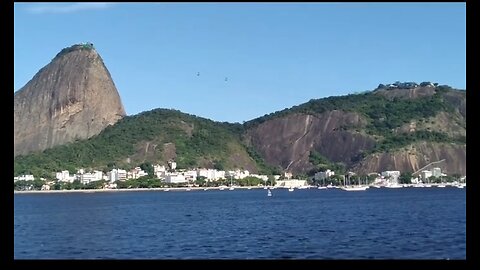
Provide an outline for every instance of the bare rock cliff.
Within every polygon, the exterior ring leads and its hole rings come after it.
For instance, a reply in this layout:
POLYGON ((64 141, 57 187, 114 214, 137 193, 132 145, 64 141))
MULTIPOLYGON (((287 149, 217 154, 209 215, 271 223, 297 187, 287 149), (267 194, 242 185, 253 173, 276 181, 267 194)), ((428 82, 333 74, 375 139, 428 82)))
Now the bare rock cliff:
POLYGON ((368 156, 363 160, 355 165, 351 170, 364 174, 389 170, 395 170, 415 172, 422 170, 430 170, 434 167, 440 167, 443 173, 466 175, 466 145, 462 145, 428 142, 414 143, 408 147, 393 152, 372 154, 368 156))
POLYGON ((283 170, 298 173, 304 172, 312 168, 309 159, 310 151, 314 150, 321 153, 334 162, 344 162, 348 166, 352 164, 354 159, 362 150, 374 148, 375 140, 369 136, 358 132, 354 132, 342 129, 346 126, 362 128, 366 123, 364 119, 359 115, 355 113, 339 111, 330 111, 316 116, 305 114, 295 114, 267 121, 248 131, 247 136, 249 141, 259 152, 269 164, 281 167, 283 170))
MULTIPOLYGON (((366 121, 358 113, 338 111, 334 110, 317 115, 299 114, 292 114, 266 121, 247 131, 247 139, 265 159, 268 164, 280 167, 284 171, 289 171, 296 174, 307 172, 314 167, 309 161, 309 155, 312 150, 320 153, 333 162, 342 162, 349 170, 364 174, 389 170, 397 170, 414 172, 431 163, 437 167, 441 167, 443 171, 449 174, 459 173, 466 176, 466 145, 429 142, 418 142, 394 151, 372 154, 362 158, 360 154, 372 149, 377 144, 373 137, 362 132, 366 121), (347 125, 349 129, 344 129, 347 125)), ((440 127, 433 127, 437 130, 447 132, 452 135, 465 135, 465 128, 455 123, 450 117, 457 114, 446 115, 442 112, 434 118, 440 127)), ((458 103, 465 106, 460 99, 458 103)))
POLYGON ((14 94, 14 156, 40 151, 80 139, 86 139, 98 134, 106 127, 115 123, 126 115, 120 97, 113 81, 99 54, 91 46, 75 45, 61 51, 49 64, 41 69, 27 84, 14 94))

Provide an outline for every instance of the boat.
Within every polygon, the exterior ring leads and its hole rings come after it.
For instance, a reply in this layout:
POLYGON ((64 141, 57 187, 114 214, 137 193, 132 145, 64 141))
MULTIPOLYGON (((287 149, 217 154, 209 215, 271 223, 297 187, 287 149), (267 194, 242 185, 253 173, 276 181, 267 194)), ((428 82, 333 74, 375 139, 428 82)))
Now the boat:
POLYGON ((395 184, 390 184, 385 186, 387 188, 403 188, 403 185, 395 184))
POLYGON ((369 187, 367 186, 345 186, 341 188, 342 190, 349 191, 364 191, 369 187))
POLYGON ((271 197, 272 195, 272 193, 270 189, 268 189, 267 194, 268 197, 271 197))
POLYGON ((230 175, 231 181, 229 190, 234 190, 232 178, 232 175, 230 175))
POLYGON ((319 186, 318 189, 327 189, 327 187, 323 186, 319 186))
POLYGON ((165 189, 163 190, 165 191, 169 191, 171 189, 167 188, 165 189))
MULTIPOLYGON (((365 190, 370 187, 366 185, 361 185, 360 180, 359 178, 359 183, 356 185, 346 185, 347 181, 345 179, 344 184, 344 186, 340 189, 347 191, 365 191, 365 190)), ((348 179, 348 183, 350 183, 349 177, 348 179)))
POLYGON ((294 188, 290 187, 288 190, 289 192, 293 192, 294 190, 294 188))

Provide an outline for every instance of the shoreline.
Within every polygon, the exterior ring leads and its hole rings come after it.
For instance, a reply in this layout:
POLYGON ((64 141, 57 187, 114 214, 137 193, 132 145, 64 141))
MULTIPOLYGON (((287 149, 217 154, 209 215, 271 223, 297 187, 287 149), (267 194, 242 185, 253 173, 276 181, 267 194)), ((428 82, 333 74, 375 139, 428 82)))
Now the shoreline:
MULTIPOLYGON (((94 189, 72 190, 34 190, 18 191, 14 190, 14 194, 41 194, 64 193, 85 193, 108 192, 121 192, 152 191, 177 192, 202 191, 215 190, 226 191, 230 191, 228 186, 223 186, 221 187, 185 187, 163 188, 141 188, 119 189, 94 189)), ((466 188, 466 184, 455 185, 430 184, 428 187, 423 185, 419 186, 413 185, 388 187, 390 186, 368 186, 371 188, 425 188, 433 187, 438 188, 443 187, 447 187, 466 188)), ((234 190, 265 189, 265 186, 234 186, 234 190)), ((286 187, 274 187, 273 189, 279 188, 281 189, 286 187)), ((273 187, 267 186, 267 187, 271 189, 273 187)), ((317 187, 312 188, 317 190, 317 187)), ((336 189, 342 187, 335 187, 336 189)), ((295 189, 301 189, 300 187, 295 189)))
MULTIPOLYGON (((187 192, 190 191, 204 191, 205 188, 208 189, 205 191, 212 190, 222 190, 230 191, 228 187, 177 187, 175 188, 142 188, 120 189, 99 189, 77 190, 37 190, 15 191, 14 189, 14 194, 39 194, 62 193, 86 193, 109 192, 119 192, 140 191, 162 191, 167 192, 174 191, 172 192, 183 191, 187 192)), ((253 189, 263 189, 263 186, 246 186, 242 187, 234 187, 234 189, 246 189, 244 190, 253 189)))

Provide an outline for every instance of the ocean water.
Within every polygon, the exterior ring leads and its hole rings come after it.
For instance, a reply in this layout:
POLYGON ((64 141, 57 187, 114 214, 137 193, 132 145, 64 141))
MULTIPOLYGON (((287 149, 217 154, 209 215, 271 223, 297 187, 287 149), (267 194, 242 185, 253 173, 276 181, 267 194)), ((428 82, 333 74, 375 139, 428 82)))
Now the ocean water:
POLYGON ((448 188, 435 188, 371 189, 359 192, 349 192, 335 189, 323 190, 312 189, 289 192, 284 189, 274 189, 272 197, 267 197, 267 191, 262 189, 248 190, 219 190, 179 192, 149 191, 94 193, 14 194, 14 259, 21 259, 466 259, 466 189, 448 188))

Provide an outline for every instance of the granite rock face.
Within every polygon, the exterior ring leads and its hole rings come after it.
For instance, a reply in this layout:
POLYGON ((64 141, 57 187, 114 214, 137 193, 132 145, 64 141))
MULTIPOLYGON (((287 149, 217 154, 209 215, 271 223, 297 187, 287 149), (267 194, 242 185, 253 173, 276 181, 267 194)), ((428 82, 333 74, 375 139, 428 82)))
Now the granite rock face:
POLYGON ((82 139, 87 139, 98 134, 106 127, 115 123, 126 115, 118 92, 108 70, 104 64, 102 59, 92 45, 75 45, 64 49, 46 66, 41 69, 27 84, 14 94, 14 156, 22 155, 38 151, 42 151, 49 148, 82 139))
MULTIPOLYGON (((315 167, 309 162, 309 157, 312 151, 318 152, 332 162, 344 164, 347 169, 357 173, 364 174, 389 170, 397 170, 414 172, 433 162, 443 161, 432 165, 441 168, 446 174, 455 174, 466 175, 466 144, 456 143, 438 143, 434 141, 424 141, 411 143, 397 149, 382 153, 368 154, 362 158, 362 152, 368 152, 373 149, 378 141, 374 136, 367 134, 366 129, 369 120, 360 113, 337 110, 331 110, 323 113, 314 114, 296 113, 286 113, 282 116, 267 120, 248 129, 246 133, 246 141, 255 148, 268 164, 296 174, 306 173, 315 167)), ((453 138, 466 135, 466 91, 452 90, 447 91, 444 95, 445 102, 451 105, 454 110, 438 112, 434 117, 422 119, 412 120, 393 131, 397 134, 407 133, 415 131, 436 131, 453 138)), ((418 87, 413 89, 377 90, 370 94, 384 96, 393 102, 397 99, 413 99, 431 96, 435 94, 435 89, 427 87, 418 87)))

